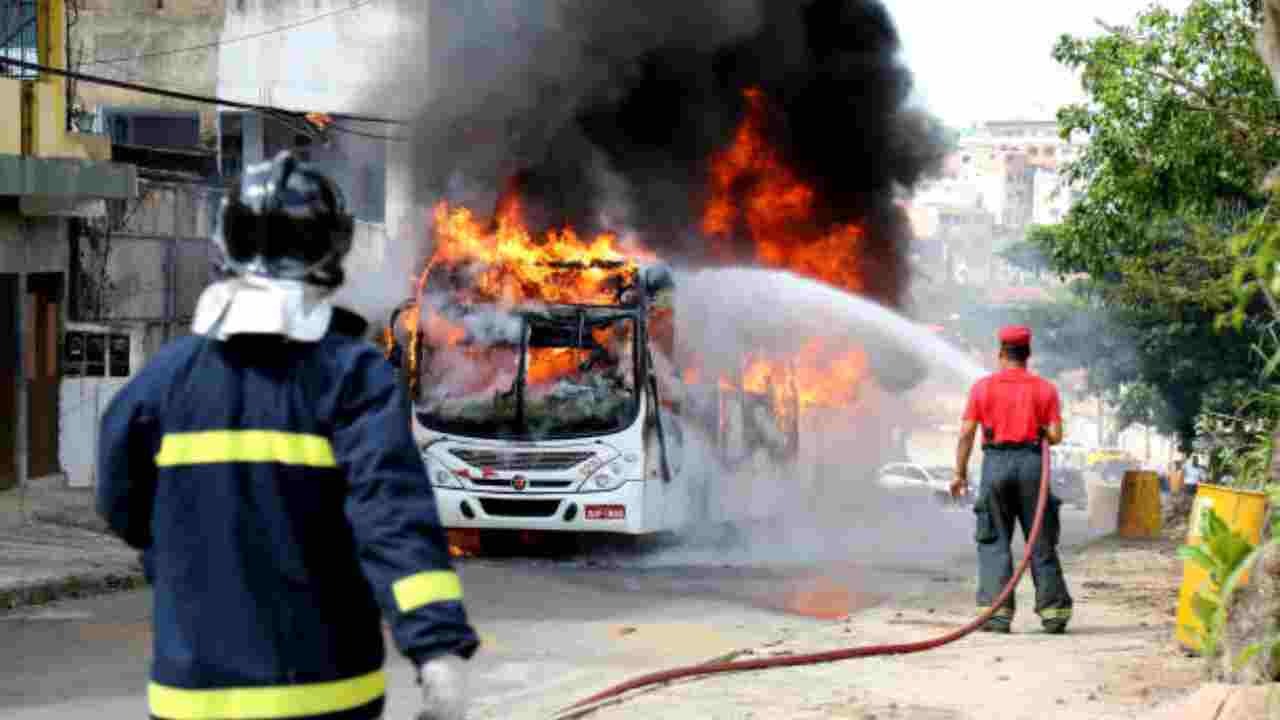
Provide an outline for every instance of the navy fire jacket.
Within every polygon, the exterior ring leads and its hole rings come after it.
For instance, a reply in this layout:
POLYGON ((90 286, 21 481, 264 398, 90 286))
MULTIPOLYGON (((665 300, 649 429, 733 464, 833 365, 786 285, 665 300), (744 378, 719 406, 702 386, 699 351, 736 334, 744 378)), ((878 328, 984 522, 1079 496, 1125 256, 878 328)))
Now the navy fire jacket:
POLYGON ((312 344, 264 336, 239 336, 224 342, 194 335, 169 344, 117 394, 103 418, 100 438, 97 508, 116 534, 142 551, 154 590, 154 654, 149 699, 152 716, 176 720, 294 717, 357 720, 380 717, 384 700, 382 617, 388 620, 396 645, 415 664, 449 652, 469 658, 479 644, 463 610, 461 585, 451 566, 430 483, 412 438, 408 403, 386 361, 372 345, 359 339, 364 321, 339 309, 325 338, 312 344))

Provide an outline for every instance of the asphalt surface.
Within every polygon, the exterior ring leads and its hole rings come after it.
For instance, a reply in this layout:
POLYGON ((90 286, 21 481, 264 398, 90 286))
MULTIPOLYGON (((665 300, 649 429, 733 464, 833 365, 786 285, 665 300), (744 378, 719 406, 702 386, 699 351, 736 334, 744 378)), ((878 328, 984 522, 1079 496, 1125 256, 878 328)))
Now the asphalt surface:
MULTIPOLYGON (((471 558, 460 563, 468 609, 485 645, 471 665, 477 717, 540 716, 549 707, 569 702, 635 674, 727 656, 845 612, 892 601, 896 594, 927 591, 936 582, 967 582, 974 570, 972 549, 942 549, 885 567, 864 561, 826 562, 820 567, 792 563, 710 562, 717 555, 662 550, 590 551, 568 557, 471 558)), ((18 720, 94 718, 98 720, 146 718, 145 691, 150 639, 150 594, 144 591, 59 603, 0 617, 0 717, 18 720)), ((390 696, 387 718, 410 717, 417 694, 408 664, 397 657, 388 664, 390 696)), ((1064 540, 1069 545, 1086 539, 1083 513, 1064 511, 1064 540)))

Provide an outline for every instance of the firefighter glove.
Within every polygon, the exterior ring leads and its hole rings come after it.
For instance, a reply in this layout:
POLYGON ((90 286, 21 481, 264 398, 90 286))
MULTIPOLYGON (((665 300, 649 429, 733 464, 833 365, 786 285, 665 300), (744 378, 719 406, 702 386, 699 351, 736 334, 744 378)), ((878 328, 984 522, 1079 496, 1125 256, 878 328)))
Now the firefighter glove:
POLYGON ((415 720, 465 720, 468 696, 467 691, 467 672, 466 661, 456 655, 449 654, 429 660, 421 666, 419 673, 423 696, 423 706, 415 720))

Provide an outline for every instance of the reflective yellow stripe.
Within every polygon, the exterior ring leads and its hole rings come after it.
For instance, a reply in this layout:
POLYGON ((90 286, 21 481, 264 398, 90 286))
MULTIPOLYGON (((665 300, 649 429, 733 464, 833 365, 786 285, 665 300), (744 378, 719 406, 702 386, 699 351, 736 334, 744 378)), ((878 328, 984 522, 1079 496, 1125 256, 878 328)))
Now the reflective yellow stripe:
POLYGON ((400 612, 410 612, 420 607, 436 602, 462 599, 462 588, 459 577, 452 571, 427 571, 408 576, 393 583, 392 591, 400 612))
POLYGON ((1066 620, 1072 617, 1072 608, 1047 608, 1038 612, 1041 618, 1046 620, 1059 619, 1066 620))
POLYGON ((385 694, 385 677, 381 670, 358 677, 330 682, 280 686, 196 690, 177 688, 151 683, 148 690, 150 711, 153 716, 170 720, 240 720, 284 718, 327 714, 354 709, 377 700, 385 694))
MULTIPOLYGON (((1014 610, 1007 607, 1001 607, 993 614, 992 618, 1010 618, 1014 617, 1014 610)), ((980 606, 976 609, 980 615, 985 613, 991 609, 990 606, 980 606)))
POLYGON ((273 463, 317 467, 337 467, 329 440, 321 436, 277 431, 253 430, 217 431, 167 434, 163 438, 161 448, 155 460, 159 467, 220 463, 273 463))

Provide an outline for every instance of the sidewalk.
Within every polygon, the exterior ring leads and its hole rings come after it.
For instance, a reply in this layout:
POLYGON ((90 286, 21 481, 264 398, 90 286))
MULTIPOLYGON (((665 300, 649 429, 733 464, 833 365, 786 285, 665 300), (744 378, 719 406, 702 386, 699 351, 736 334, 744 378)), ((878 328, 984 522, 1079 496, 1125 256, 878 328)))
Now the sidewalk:
POLYGON ((94 528, 105 528, 92 512, 92 496, 90 492, 61 489, 55 479, 28 489, 25 498, 16 491, 0 492, 0 613, 19 607, 62 599, 140 587, 143 581, 137 553, 118 540, 94 528))
MULTIPOLYGON (((853 660, 840 663, 720 676, 638 691, 621 702, 601 708, 590 716, 605 720, 653 718, 893 718, 931 720, 1014 720, 1050 718, 1062 720, 1147 719, 1155 709, 1180 703, 1201 686, 1202 662, 1183 653, 1172 640, 1181 564, 1175 557, 1175 539, 1146 542, 1125 541, 1108 537, 1067 553, 1067 576, 1076 601, 1076 613, 1068 636, 1049 636, 1040 632, 1030 579, 1024 579, 1017 596, 1019 610, 1012 635, 973 634, 941 649, 912 655, 853 660)), ((894 600, 885 606, 738 654, 743 659, 816 652, 845 647, 920 640, 938 636, 968 621, 974 614, 973 582, 940 583, 936 593, 894 600)))

